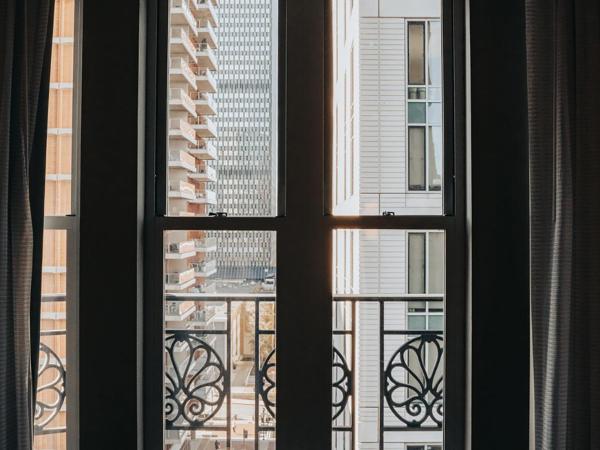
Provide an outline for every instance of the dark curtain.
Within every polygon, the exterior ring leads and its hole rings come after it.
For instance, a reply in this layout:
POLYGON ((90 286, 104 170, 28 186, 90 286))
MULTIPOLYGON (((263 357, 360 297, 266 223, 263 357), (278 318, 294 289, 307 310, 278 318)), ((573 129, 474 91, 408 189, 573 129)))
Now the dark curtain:
POLYGON ((41 264, 46 133, 54 0, 0 0, 0 448, 19 450, 31 449, 39 339, 41 264))
POLYGON ((588 0, 526 0, 526 14, 531 199, 531 299, 534 393, 535 449, 600 449, 600 2, 588 0))

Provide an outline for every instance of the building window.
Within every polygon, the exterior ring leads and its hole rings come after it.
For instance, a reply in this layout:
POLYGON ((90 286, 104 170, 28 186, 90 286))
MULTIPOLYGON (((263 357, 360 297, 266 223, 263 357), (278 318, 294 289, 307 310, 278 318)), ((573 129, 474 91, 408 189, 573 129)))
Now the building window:
POLYGON ((442 109, 441 94, 442 90, 441 69, 441 37, 440 33, 441 25, 439 21, 429 20, 425 21, 409 21, 407 27, 408 52, 407 61, 408 83, 407 92, 408 152, 409 169, 408 176, 408 191, 440 191, 442 184, 442 148, 443 144, 442 125, 442 109))

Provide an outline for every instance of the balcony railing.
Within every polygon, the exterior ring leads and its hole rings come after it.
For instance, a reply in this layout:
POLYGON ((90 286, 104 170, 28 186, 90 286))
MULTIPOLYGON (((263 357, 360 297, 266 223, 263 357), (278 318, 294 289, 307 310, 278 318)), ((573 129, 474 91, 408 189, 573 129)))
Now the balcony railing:
POLYGON ((213 182, 217 180, 217 173, 215 169, 206 165, 205 167, 201 167, 197 169, 195 173, 190 173, 188 177, 197 181, 208 182, 213 182))
POLYGON ((184 27, 173 27, 171 30, 171 37, 170 41, 173 52, 178 53, 185 53, 195 61, 197 60, 197 51, 196 47, 194 43, 187 32, 184 27))
MULTIPOLYGON (((357 375, 360 362, 357 358, 357 307, 367 307, 379 318, 376 354, 380 355, 377 379, 379 403, 378 435, 374 448, 384 449, 385 433, 422 431, 441 432, 443 425, 444 378, 443 373, 444 343, 443 330, 426 329, 422 330, 402 328, 404 322, 391 320, 405 304, 407 312, 410 302, 433 303, 438 311, 443 305, 443 296, 414 296, 334 296, 336 308, 341 305, 350 308, 350 314, 340 313, 347 323, 337 322, 333 332, 332 387, 332 428, 334 432, 355 434, 356 394, 359 380, 357 375)), ((166 371, 170 373, 179 372, 179 377, 167 376, 165 396, 165 429, 170 430, 222 430, 230 441, 230 413, 223 403, 231 393, 232 364, 231 357, 231 328, 224 329, 180 330, 170 329, 166 331, 166 371), (199 367, 186 364, 187 358, 172 357, 174 350, 182 348, 191 356, 195 354, 204 354, 208 363, 199 367), (198 406, 199 414, 183 414, 182 407, 188 401, 198 406), (210 387, 206 390, 196 390, 193 380, 201 378, 210 387), (226 339, 216 346, 209 337, 222 336, 226 339), (215 368, 210 374, 202 374, 208 365, 215 368), (174 398, 175 393, 189 393, 187 397, 174 398), (209 397, 208 392, 215 394, 209 397)), ((274 429, 276 414, 276 349, 274 346, 265 353, 255 352, 254 390, 255 402, 261 412, 255 416, 255 436, 274 429)), ((274 296, 198 294, 167 295, 166 302, 192 301, 199 305, 220 302, 226 307, 226 314, 231 318, 232 302, 254 302, 254 311, 261 311, 260 302, 274 302, 274 296)), ((262 329, 257 320, 254 331, 254 342, 259 342, 267 336, 273 336, 275 332, 273 328, 262 329)), ((202 309, 200 305, 197 313, 202 319, 202 309)))
POLYGON ((196 76, 194 72, 185 58, 181 57, 171 57, 170 60, 170 74, 172 79, 178 80, 179 78, 186 81, 191 87, 196 88, 197 85, 196 80, 196 76))
POLYGON ((199 67, 206 68, 213 71, 217 69, 217 59, 213 51, 210 47, 206 42, 201 42, 197 47, 196 54, 198 65, 199 67))
MULTIPOLYGON (((58 424, 60 412, 66 409, 66 360, 57 354, 58 348, 52 348, 57 339, 66 340, 66 329, 42 329, 40 332, 41 338, 38 361, 38 384, 36 394, 36 402, 34 414, 34 434, 39 435, 66 433, 66 426, 58 424)), ((41 299, 44 305, 60 303, 66 305, 66 294, 44 294, 41 299)))
POLYGON ((218 155, 216 149, 212 143, 208 141, 198 142, 195 145, 188 147, 188 152, 198 159, 203 160, 216 160, 218 155))
POLYGON ((198 23, 190 7, 189 0, 173 0, 172 3, 171 14, 173 23, 181 24, 183 22, 177 18, 180 14, 184 17, 185 23, 194 29, 198 27, 198 23))
POLYGON ((195 14, 201 21, 207 21, 214 27, 218 27, 218 17, 217 12, 215 6, 212 1, 208 0, 195 0, 195 14))
POLYGON ((217 106, 214 100, 211 95, 201 92, 196 91, 191 94, 191 99, 195 105, 196 110, 198 114, 209 115, 213 115, 217 114, 217 106))
POLYGON ((169 88, 169 94, 170 106, 175 109, 183 109, 193 116, 197 116, 197 102, 193 100, 190 96, 184 89, 180 88, 169 88))
POLYGON ((196 191, 196 194, 195 199, 191 200, 191 203, 206 204, 216 204, 217 202, 216 192, 207 189, 203 190, 205 191, 196 191))
POLYGON ((184 138, 193 143, 197 142, 196 136, 196 132, 193 127, 190 123, 183 119, 169 119, 169 133, 170 137, 177 138, 184 138))
POLYGON ((196 160, 193 156, 183 150, 179 150, 171 149, 169 152, 169 168, 179 168, 187 170, 191 172, 196 172, 196 165, 195 167, 196 160))
POLYGON ((216 32, 210 22, 205 22, 202 26, 198 28, 198 37, 201 41, 204 40, 212 49, 217 48, 218 45, 216 32))
POLYGON ((201 92, 215 93, 217 89, 217 82, 213 75, 211 71, 203 68, 199 68, 196 64, 196 69, 194 72, 196 73, 197 89, 201 92))
POLYGON ((213 138, 217 137, 217 128, 214 123, 209 117, 205 116, 200 116, 194 119, 190 119, 190 122, 197 135, 203 138, 213 138))

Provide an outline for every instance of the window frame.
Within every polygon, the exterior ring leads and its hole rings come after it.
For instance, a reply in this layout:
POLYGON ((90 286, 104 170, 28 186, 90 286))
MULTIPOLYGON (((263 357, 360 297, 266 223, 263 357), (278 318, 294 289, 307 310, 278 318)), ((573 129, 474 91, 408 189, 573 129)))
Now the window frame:
POLYGON ((445 412, 444 443, 449 448, 465 448, 465 381, 466 279, 464 82, 464 5, 462 0, 443 0, 443 105, 444 127, 443 214, 435 216, 336 216, 332 214, 334 179, 331 175, 335 156, 332 95, 333 56, 332 1, 307 0, 303 2, 279 0, 278 199, 278 216, 272 217, 166 217, 166 190, 167 108, 168 2, 148 0, 146 96, 146 124, 144 242, 144 355, 143 416, 145 449, 157 450, 163 447, 163 232, 170 230, 266 230, 277 232, 277 341, 278 355, 277 418, 277 449, 331 448, 331 371, 332 345, 321 345, 332 342, 332 231, 340 228, 357 229, 441 230, 446 234, 446 264, 445 351, 445 412), (293 170, 306 165, 310 161, 310 170, 293 170), (309 394, 311 402, 303 401, 309 394))

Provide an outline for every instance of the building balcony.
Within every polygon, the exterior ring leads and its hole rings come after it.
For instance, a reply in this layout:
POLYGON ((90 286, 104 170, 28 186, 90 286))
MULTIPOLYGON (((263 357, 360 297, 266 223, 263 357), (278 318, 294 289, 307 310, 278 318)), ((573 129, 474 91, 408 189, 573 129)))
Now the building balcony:
POLYGON ((213 182, 217 180, 217 173, 215 169, 209 166, 205 166, 197 169, 195 173, 188 174, 189 178, 197 181, 206 182, 213 182))
POLYGON ((191 183, 183 181, 170 181, 169 186, 169 198, 177 199, 190 200, 196 200, 197 195, 196 194, 194 185, 191 183))
POLYGON ((168 249, 165 255, 165 259, 170 260, 180 260, 189 258, 195 256, 197 253, 197 249, 196 245, 195 240, 186 240, 188 241, 183 241, 169 244, 168 249))
POLYGON ((218 47, 218 43, 216 33, 212 25, 208 22, 207 22, 197 29, 197 33, 198 39, 202 42, 206 42, 209 47, 214 49, 218 47))
POLYGON ((196 61, 198 62, 198 66, 212 70, 217 70, 217 59, 212 49, 205 43, 200 43, 196 51, 196 61))
POLYGON ((189 56, 195 63, 197 60, 197 50, 195 45, 185 28, 181 27, 175 27, 171 29, 170 42, 171 53, 189 56))
POLYGON ((184 89, 180 88, 169 88, 169 105, 172 110, 181 111, 185 111, 194 117, 197 117, 198 100, 193 100, 184 89))
POLYGON ((204 138, 217 138, 217 130, 216 126, 212 120, 208 117, 204 116, 200 116, 192 121, 191 124, 197 135, 198 136, 204 138))
POLYGON ((204 143, 198 142, 195 145, 188 148, 188 152, 196 158, 200 160, 215 160, 218 158, 217 151, 213 144, 205 140, 204 143))
POLYGON ((193 102, 195 106, 195 110, 197 114, 208 115, 217 115, 217 106, 211 95, 199 92, 194 92, 190 98, 193 102))
POLYGON ((214 27, 218 27, 218 17, 216 8, 215 3, 211 0, 193 0, 194 16, 198 19, 200 23, 206 22, 210 23, 214 27))
POLYGON ((184 139, 188 141, 193 144, 197 144, 196 132, 193 127, 190 123, 183 119, 169 119, 169 137, 176 139, 184 139))
POLYGON ((192 263, 192 267, 194 270, 195 277, 207 278, 211 276, 217 272, 217 267, 216 260, 209 260, 196 263, 192 263))
POLYGON ((176 291, 186 289, 194 285, 195 283, 195 272, 193 268, 192 268, 179 272, 166 273, 166 282, 165 289, 170 291, 171 290, 176 291))
POLYGON ((201 92, 211 93, 215 93, 217 90, 217 84, 216 80, 212 74, 212 72, 206 69, 201 69, 196 72, 196 82, 197 90, 201 92))
POLYGON ((169 322, 177 322, 185 320, 189 318, 198 310, 194 302, 188 301, 183 302, 171 302, 166 305, 165 312, 165 320, 169 322))
MULTIPOLYGON (((189 203, 204 204, 213 204, 213 205, 217 203, 216 192, 206 189, 203 191, 196 191, 195 199, 191 199, 189 203)), ((185 183, 188 184, 190 183, 185 183)))
POLYGON ((217 239, 214 237, 208 237, 204 239, 194 239, 194 247, 197 252, 207 253, 208 252, 216 251, 217 247, 217 239))
POLYGON ((173 0, 171 7, 171 23, 174 25, 180 25, 189 26, 193 30, 197 29, 198 25, 197 19, 195 18, 190 6, 189 0, 173 0))
POLYGON ((169 150, 169 160, 168 164, 169 168, 186 170, 195 173, 197 170, 195 163, 196 163, 196 159, 192 156, 186 152, 181 150, 169 150))
POLYGON ((187 83, 194 89, 197 89, 196 75, 185 58, 181 57, 171 57, 170 60, 170 66, 169 73, 171 81, 187 83))

